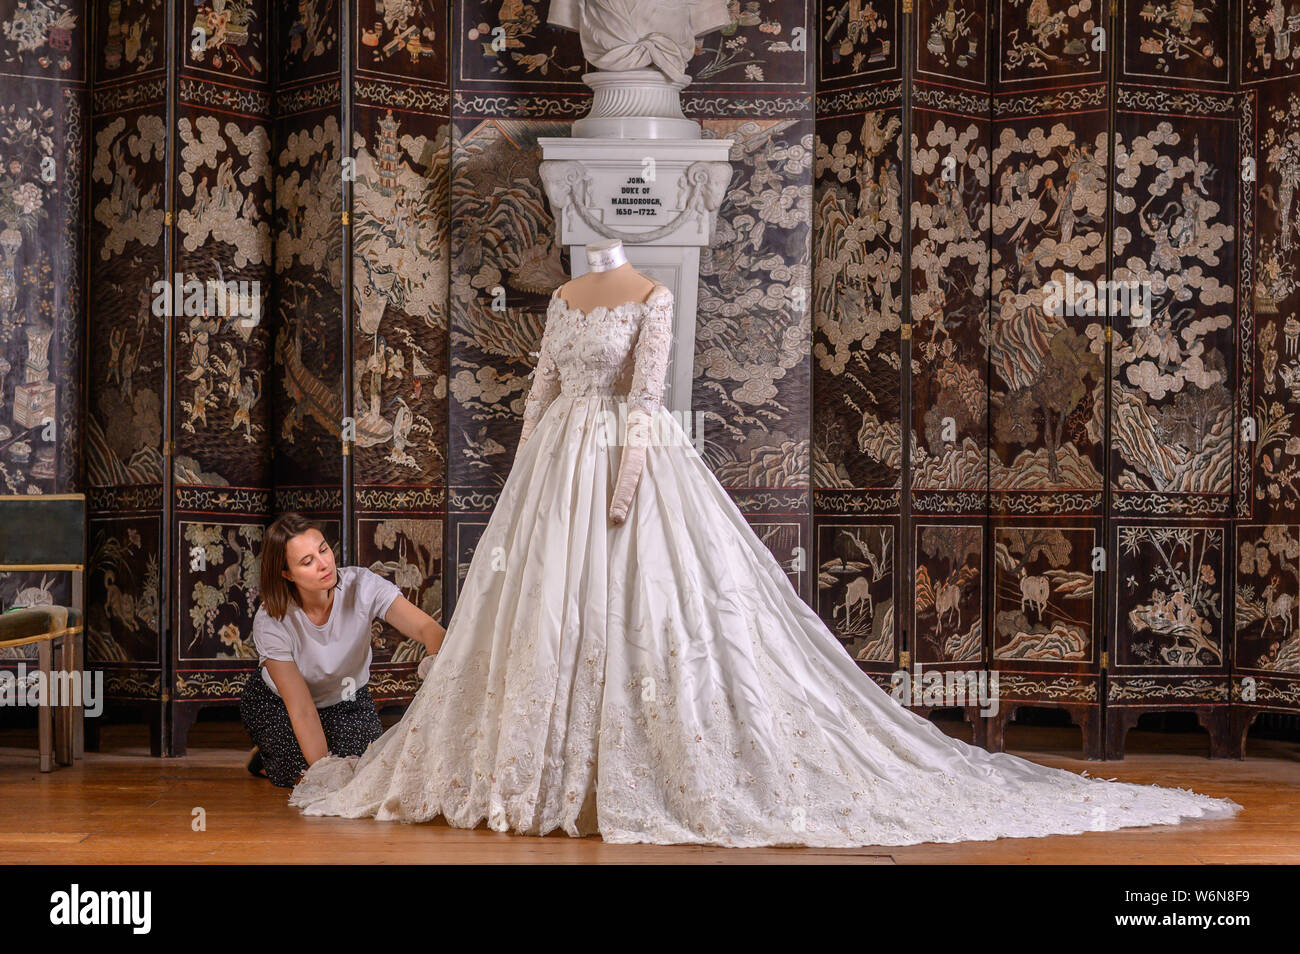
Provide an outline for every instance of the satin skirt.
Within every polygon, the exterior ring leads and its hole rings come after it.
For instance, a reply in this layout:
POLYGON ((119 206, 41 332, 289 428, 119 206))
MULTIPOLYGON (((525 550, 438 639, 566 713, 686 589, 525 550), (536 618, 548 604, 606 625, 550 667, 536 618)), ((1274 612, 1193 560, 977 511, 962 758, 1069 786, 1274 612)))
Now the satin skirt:
POLYGON ((625 524, 613 526, 607 516, 621 454, 609 423, 620 400, 608 395, 560 396, 550 405, 516 459, 475 552, 440 653, 405 715, 358 757, 325 756, 310 768, 289 799, 306 814, 420 822, 442 816, 450 826, 543 835, 556 829, 617 843, 851 847, 1032 837, 1232 816, 1241 805, 1178 788, 1106 781, 967 745, 907 709, 863 672, 794 587, 666 409, 655 415, 660 442, 651 445, 625 524))

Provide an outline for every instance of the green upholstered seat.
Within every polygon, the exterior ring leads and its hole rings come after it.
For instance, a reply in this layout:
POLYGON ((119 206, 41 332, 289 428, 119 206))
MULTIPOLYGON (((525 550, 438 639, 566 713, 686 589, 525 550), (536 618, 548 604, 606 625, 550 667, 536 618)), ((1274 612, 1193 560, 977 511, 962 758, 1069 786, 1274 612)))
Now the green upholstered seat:
POLYGON ((7 648, 31 643, 65 634, 69 635, 81 632, 83 624, 82 614, 74 607, 47 605, 13 610, 0 615, 0 648, 7 648))

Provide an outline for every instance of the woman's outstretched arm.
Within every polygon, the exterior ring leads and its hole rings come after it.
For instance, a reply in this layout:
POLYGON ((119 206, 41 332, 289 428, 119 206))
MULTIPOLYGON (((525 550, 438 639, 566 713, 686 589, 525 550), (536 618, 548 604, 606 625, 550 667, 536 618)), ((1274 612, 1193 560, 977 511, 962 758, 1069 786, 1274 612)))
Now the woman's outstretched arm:
POLYGON ((398 596, 393 601, 383 618, 406 637, 424 644, 428 653, 433 654, 439 651, 446 631, 440 624, 403 596, 398 596))

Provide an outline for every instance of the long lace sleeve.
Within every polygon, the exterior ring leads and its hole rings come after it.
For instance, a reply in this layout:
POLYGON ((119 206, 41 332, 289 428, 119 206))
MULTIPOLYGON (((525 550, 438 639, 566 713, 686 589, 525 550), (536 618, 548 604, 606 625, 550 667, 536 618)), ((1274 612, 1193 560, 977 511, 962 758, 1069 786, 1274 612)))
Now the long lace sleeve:
POLYGON ((523 424, 517 448, 522 448, 546 410, 560 392, 560 375, 554 357, 551 340, 552 321, 549 313, 538 354, 538 362, 532 374, 532 382, 525 404, 523 424))
POLYGON ((661 286, 650 297, 634 350, 634 371, 627 399, 627 437, 623 448, 609 515, 612 522, 618 525, 625 520, 645 461, 646 449, 652 437, 654 417, 661 406, 673 337, 672 331, 674 308, 673 296, 668 286, 661 286))

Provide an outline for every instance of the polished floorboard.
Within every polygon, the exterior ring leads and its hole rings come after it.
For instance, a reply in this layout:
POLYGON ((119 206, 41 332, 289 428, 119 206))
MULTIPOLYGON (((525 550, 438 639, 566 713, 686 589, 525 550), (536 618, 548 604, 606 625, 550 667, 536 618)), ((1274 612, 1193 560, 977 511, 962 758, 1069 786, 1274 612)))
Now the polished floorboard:
MULTIPOLYGON (((1124 781, 1173 785, 1239 801, 1245 808, 1235 819, 1028 839, 833 850, 800 848, 734 849, 691 846, 605 845, 598 837, 575 839, 559 832, 540 838, 448 827, 441 820, 421 825, 303 816, 287 805, 287 791, 246 773, 247 736, 238 722, 201 721, 192 727, 185 758, 159 759, 149 757, 147 729, 141 725, 105 725, 100 748, 72 766, 42 775, 37 768, 35 729, 10 728, 0 732, 0 863, 328 863, 697 863, 843 863, 866 864, 957 863, 1140 864, 1300 863, 1300 743, 1250 738, 1246 760, 1209 760, 1205 734, 1131 731, 1124 761, 1090 762, 1078 758, 1078 730, 1014 724, 1007 729, 1007 751, 1046 764, 1124 781)), ((950 734, 969 740, 969 728, 957 722, 940 722, 950 734)))

